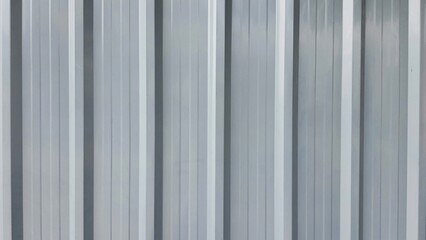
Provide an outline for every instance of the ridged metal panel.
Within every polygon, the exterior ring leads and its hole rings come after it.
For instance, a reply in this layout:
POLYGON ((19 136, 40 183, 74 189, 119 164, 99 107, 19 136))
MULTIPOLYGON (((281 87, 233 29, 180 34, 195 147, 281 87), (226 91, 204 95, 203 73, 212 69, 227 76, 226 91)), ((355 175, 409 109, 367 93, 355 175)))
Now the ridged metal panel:
POLYGON ((422 0, 284 0, 200 0, 91 0, 0 0, 0 240, 31 239, 280 239, 322 240, 333 239, 396 239, 419 240, 426 238, 425 136, 426 48, 426 2, 422 0))
POLYGON ((231 137, 230 164, 230 239, 273 239, 274 215, 274 167, 274 79, 275 5, 274 1, 233 1, 232 16, 231 79, 230 102, 231 106, 230 121, 231 137))
POLYGON ((162 219, 162 232, 158 237, 164 239, 223 239, 221 226, 222 218, 223 179, 223 112, 224 92, 223 88, 224 50, 223 20, 224 16, 224 1, 214 1, 164 0, 162 4, 162 37, 163 41, 162 50, 161 108, 162 114, 162 135, 158 137, 162 138, 162 199, 161 212, 155 213, 157 217, 162 219))
POLYGON ((154 141, 156 137, 154 133, 154 54, 153 50, 154 40, 154 5, 153 1, 106 1, 94 0, 93 5, 93 70, 93 120, 94 124, 93 173, 93 223, 94 228, 93 235, 85 235, 85 239, 154 239, 153 213, 154 197, 154 141))
POLYGON ((406 2, 402 1, 366 1, 364 72, 363 100, 363 140, 361 144, 362 163, 361 174, 362 188, 361 209, 363 228, 363 239, 405 239, 406 168, 406 137, 407 75, 407 67, 406 50, 407 34, 406 21, 407 11, 406 2))
POLYGON ((83 127, 83 51, 82 36, 83 31, 82 12, 82 1, 31 1, 23 0, 22 5, 23 16, 22 25, 22 164, 23 181, 22 185, 23 193, 23 223, 22 230, 24 239, 82 239, 83 229, 83 127))
POLYGON ((300 1, 298 62, 297 97, 297 145, 296 149, 297 158, 297 182, 298 194, 297 198, 298 218, 298 239, 340 239, 339 232, 339 212, 337 206, 339 206, 340 190, 340 132, 341 64, 341 1, 307 1, 300 1))

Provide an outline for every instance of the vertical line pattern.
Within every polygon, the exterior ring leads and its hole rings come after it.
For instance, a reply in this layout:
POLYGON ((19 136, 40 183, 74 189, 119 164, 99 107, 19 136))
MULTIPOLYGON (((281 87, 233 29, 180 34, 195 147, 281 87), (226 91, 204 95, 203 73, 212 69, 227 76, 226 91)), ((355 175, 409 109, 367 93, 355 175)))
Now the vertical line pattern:
POLYGON ((134 239, 142 240, 249 239, 281 240, 286 239, 334 240, 341 239, 393 239, 420 240, 423 236, 426 190, 420 185, 425 174, 422 146, 424 136, 423 119, 422 75, 425 9, 423 1, 381 0, 232 0, 88 0, 2 0, 0 7, 0 240, 101 239, 109 240, 134 239))

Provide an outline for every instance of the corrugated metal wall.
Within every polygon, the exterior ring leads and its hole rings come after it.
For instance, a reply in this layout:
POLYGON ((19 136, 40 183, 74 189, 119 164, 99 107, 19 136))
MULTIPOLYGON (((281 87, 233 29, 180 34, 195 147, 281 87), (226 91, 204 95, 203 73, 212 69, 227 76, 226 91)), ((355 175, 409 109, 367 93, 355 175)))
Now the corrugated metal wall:
POLYGON ((0 240, 115 239, 209 239, 303 240, 376 239, 426 240, 426 64, 426 0, 141 0, 0 0, 0 240))
POLYGON ((363 158, 360 170, 361 174, 362 190, 360 217, 362 221, 362 239, 401 239, 405 236, 406 200, 406 163, 407 89, 407 12, 407 2, 393 1, 372 1, 365 4, 365 39, 364 81, 362 101, 363 133, 361 147, 361 153, 363 158))

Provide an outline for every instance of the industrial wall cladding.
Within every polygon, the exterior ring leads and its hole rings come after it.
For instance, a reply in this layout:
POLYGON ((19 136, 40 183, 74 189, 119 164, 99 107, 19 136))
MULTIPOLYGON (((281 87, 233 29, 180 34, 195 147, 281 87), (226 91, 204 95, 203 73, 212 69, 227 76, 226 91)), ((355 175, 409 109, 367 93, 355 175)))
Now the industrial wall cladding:
POLYGON ((0 0, 0 240, 426 240, 426 0, 0 0))

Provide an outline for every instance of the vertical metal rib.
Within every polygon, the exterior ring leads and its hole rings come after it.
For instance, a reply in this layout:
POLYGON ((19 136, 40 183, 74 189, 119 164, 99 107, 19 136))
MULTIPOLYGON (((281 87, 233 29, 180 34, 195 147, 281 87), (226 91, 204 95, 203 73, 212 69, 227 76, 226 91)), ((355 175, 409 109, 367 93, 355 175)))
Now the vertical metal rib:
POLYGON ((71 5, 64 1, 24 1, 23 10, 26 14, 23 20, 23 82, 22 88, 23 94, 23 177, 24 199, 23 207, 24 215, 24 227, 23 231, 24 239, 70 239, 81 239, 83 217, 82 213, 83 183, 80 179, 83 170, 82 159, 82 128, 76 126, 82 126, 82 72, 75 63, 82 60, 82 21, 75 22, 82 16, 82 8, 80 0, 71 5), (64 26, 57 23, 64 22, 64 26))
MULTIPOLYGON (((69 135, 69 162, 64 161, 60 164, 66 171, 61 171, 61 175, 66 175, 68 169, 68 180, 69 190, 69 199, 62 198, 61 209, 67 209, 60 212, 68 212, 69 218, 62 217, 65 226, 68 221, 70 226, 61 228, 61 238, 82 240, 85 222, 84 219, 83 188, 84 168, 84 145, 85 141, 84 137, 83 120, 84 99, 83 78, 83 68, 81 64, 83 61, 83 1, 68 1, 68 46, 65 42, 63 37, 60 43, 61 54, 65 53, 65 49, 68 47, 68 59, 62 57, 63 63, 61 67, 61 78, 65 78, 68 74, 69 82, 62 81, 62 86, 68 86, 68 114, 63 110, 64 117, 68 115, 69 121, 68 129, 69 135), (65 65, 68 60, 68 66, 65 65)), ((66 2, 61 2, 64 7, 66 6, 66 2)), ((60 92, 66 96, 64 91, 60 92)))
POLYGON ((421 20, 422 6, 420 0, 414 0, 409 2, 408 9, 408 70, 408 103, 407 136, 407 232, 406 239, 419 240, 419 230, 423 227, 419 225, 419 183, 420 139, 419 131, 420 123, 420 93, 421 81, 420 77, 421 61, 421 20))
POLYGON ((0 240, 8 240, 12 239, 12 209, 11 200, 12 196, 11 187, 11 124, 10 120, 11 118, 11 71, 10 73, 11 65, 11 30, 10 26, 11 10, 10 1, 2 1, 0 4, 0 33, 0 107, 1 105, 0 114, 0 190, 0 240))
POLYGON ((154 115, 154 99, 155 95, 154 90, 154 53, 151 47, 154 42, 154 1, 130 1, 130 7, 131 11, 130 26, 131 31, 130 38, 130 49, 134 47, 138 49, 138 54, 131 54, 130 79, 131 77, 131 100, 130 104, 131 110, 131 122, 130 126, 133 130, 137 125, 138 130, 137 134, 131 133, 131 154, 136 153, 131 159, 130 166, 131 175, 130 182, 131 186, 138 186, 134 188, 130 188, 131 193, 130 204, 130 239, 150 240, 154 240, 154 146, 153 139, 155 138, 154 129, 155 120, 154 115), (137 200, 137 204, 132 205, 133 197, 137 200), (136 27, 139 34, 132 34, 132 32, 136 32, 136 27), (132 12, 132 9, 138 9, 136 10, 132 12))
POLYGON ((275 41, 275 94, 274 113, 275 111, 274 127, 274 239, 293 239, 292 222, 292 183, 293 175, 292 171, 293 165, 293 155, 292 138, 293 133, 292 126, 293 112, 292 108, 293 104, 293 77, 292 73, 293 69, 293 1, 277 1, 275 6, 276 10, 275 41))
POLYGON ((353 162, 359 159, 352 159, 353 121, 352 123, 353 109, 353 71, 353 62, 354 58, 353 54, 354 48, 353 40, 354 28, 354 0, 343 0, 343 21, 342 25, 343 29, 342 50, 342 100, 341 104, 342 108, 341 113, 341 140, 341 184, 340 189, 341 193, 340 212, 341 222, 340 239, 353 239, 351 235, 352 221, 352 175, 353 173, 352 168, 353 162))
POLYGON ((208 78, 207 86, 208 90, 207 95, 207 153, 207 205, 206 203, 207 211, 207 239, 212 240, 216 239, 216 189, 217 155, 216 137, 217 129, 217 88, 219 83, 217 71, 217 10, 219 1, 215 0, 208 0, 208 39, 207 43, 208 51, 208 78))
MULTIPOLYGON (((138 149, 138 162, 139 166, 138 177, 138 215, 137 236, 130 236, 134 238, 142 240, 153 239, 151 231, 148 227, 147 222, 149 221, 148 214, 148 187, 149 179, 147 178, 148 174, 148 166, 149 156, 147 153, 148 131, 147 120, 148 114, 147 107, 148 103, 147 92, 148 81, 147 66, 147 23, 148 19, 147 15, 149 6, 147 1, 139 1, 138 8, 138 53, 139 55, 137 69, 132 69, 133 71, 138 72, 138 118, 138 142, 139 140, 138 149)), ((135 47, 135 44, 130 46, 135 47)))

